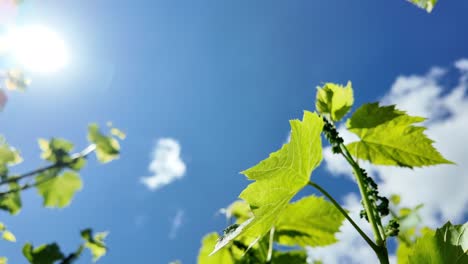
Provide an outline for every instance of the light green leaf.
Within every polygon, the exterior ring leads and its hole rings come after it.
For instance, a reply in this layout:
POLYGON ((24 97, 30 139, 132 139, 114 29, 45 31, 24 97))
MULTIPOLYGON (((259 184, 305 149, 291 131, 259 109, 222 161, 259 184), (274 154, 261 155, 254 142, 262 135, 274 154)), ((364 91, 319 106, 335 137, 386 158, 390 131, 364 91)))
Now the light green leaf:
POLYGON ((320 164, 322 157, 322 148, 320 135, 323 127, 323 121, 317 114, 305 111, 303 121, 295 120, 290 121, 291 127, 291 141, 283 146, 279 151, 272 153, 269 157, 253 167, 243 172, 250 180, 255 180, 255 182, 250 184, 239 196, 248 203, 253 211, 254 217, 246 221, 240 225, 234 230, 222 238, 217 244, 213 253, 217 251, 226 245, 236 237, 240 235, 258 240, 274 226, 277 221, 279 216, 288 205, 290 200, 308 183, 312 170, 320 164))
POLYGON ((93 237, 93 233, 91 229, 86 229, 80 232, 82 237, 85 241, 85 247, 89 249, 93 257, 93 262, 97 261, 103 256, 107 253, 107 248, 104 241, 108 234, 108 232, 103 232, 97 233, 93 237))
POLYGON ((249 206, 246 202, 241 200, 237 200, 230 205, 225 209, 223 209, 224 212, 227 218, 229 219, 233 217, 237 219, 235 223, 239 224, 243 222, 252 217, 253 217, 253 214, 249 206))
POLYGON ((444 158, 432 145, 433 141, 424 134, 425 128, 412 125, 426 120, 423 118, 410 116, 402 111, 396 110, 394 106, 381 106, 377 103, 370 103, 360 107, 347 122, 347 128, 360 137, 361 141, 351 143, 347 146, 351 154, 357 158, 367 160, 376 165, 393 165, 412 168, 440 164, 452 164, 454 163, 444 158))
POLYGON ((332 244, 338 241, 335 236, 343 222, 344 216, 336 209, 334 205, 320 197, 313 196, 309 196, 287 206, 285 210, 281 214, 275 225, 275 231, 276 239, 279 244, 290 246, 299 246, 303 247, 308 246, 324 246, 332 244))
POLYGON ((348 82, 346 87, 338 84, 331 83, 327 83, 322 87, 317 87, 316 102, 316 107, 317 111, 321 114, 329 115, 333 121, 338 121, 342 119, 350 110, 354 102, 353 91, 351 82, 348 82))
POLYGON ((422 237, 418 239, 409 256, 407 263, 428 263, 435 264, 458 263, 468 263, 468 256, 467 252, 468 248, 468 223, 461 225, 452 225, 449 221, 441 228, 436 230, 435 234, 427 233, 422 237))
POLYGON ((81 190, 82 186, 82 182, 78 174, 71 171, 67 171, 58 176, 51 175, 50 170, 46 172, 41 174, 36 177, 36 182, 42 182, 37 187, 38 192, 44 199, 44 203, 43 203, 45 207, 57 207, 61 208, 65 207, 69 205, 74 195, 77 191, 81 190))
POLYGON ((114 127, 110 129, 110 131, 111 135, 112 135, 120 139, 120 140, 124 140, 126 138, 126 134, 122 131, 117 128, 114 127))
POLYGON ((219 237, 217 233, 210 233, 204 237, 202 241, 202 245, 199 252, 198 259, 198 264, 234 264, 234 261, 228 248, 223 248, 213 256, 209 256, 214 247, 218 241, 219 237))
POLYGON ((26 243, 23 248, 23 254, 26 258, 31 264, 54 264, 56 260, 60 260, 64 258, 64 256, 60 249, 56 243, 50 244, 45 244, 35 248, 30 243, 26 243))
POLYGON ((65 139, 57 138, 53 138, 49 141, 45 139, 39 139, 38 142, 39 146, 42 151, 41 158, 53 162, 70 162, 71 158, 69 154, 73 148, 73 144, 65 139))
POLYGON ((400 264, 408 263, 408 259, 409 255, 411 252, 411 247, 410 247, 404 242, 399 241, 397 249, 396 251, 397 263, 400 264))
POLYGON ((16 238, 13 233, 7 230, 5 230, 2 235, 2 238, 7 241, 12 242, 16 242, 16 238))
POLYGON ((408 0, 412 3, 420 8, 424 9, 429 13, 431 12, 438 1, 439 0, 408 0))
POLYGON ((396 206, 400 204, 401 200, 401 199, 400 195, 398 195, 394 194, 390 196, 390 200, 392 203, 392 204, 396 206))
POLYGON ((96 144, 96 155, 98 160, 102 163, 106 163, 118 158, 120 151, 120 145, 118 141, 114 138, 110 136, 106 136, 101 133, 97 124, 90 124, 88 128, 88 140, 92 143, 96 144))
POLYGON ((8 263, 8 259, 5 257, 0 257, 0 264, 7 264, 8 263))
MULTIPOLYGON (((22 205, 21 199, 19 191, 16 191, 0 196, 0 209, 8 211, 10 214, 14 215, 19 213, 21 209, 22 205)), ((18 190, 20 187, 20 185, 14 182, 13 182, 9 184, 9 190, 18 190)))
POLYGON ((0 177, 3 178, 7 176, 8 172, 8 166, 12 166, 22 162, 22 159, 17 150, 11 147, 7 144, 4 142, 0 142, 0 177))

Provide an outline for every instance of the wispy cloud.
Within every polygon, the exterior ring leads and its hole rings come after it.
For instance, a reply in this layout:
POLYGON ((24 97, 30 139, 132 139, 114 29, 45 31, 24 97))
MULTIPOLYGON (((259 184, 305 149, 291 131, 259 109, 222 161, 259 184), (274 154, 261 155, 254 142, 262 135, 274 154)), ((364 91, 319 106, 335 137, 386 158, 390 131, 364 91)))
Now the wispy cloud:
POLYGON ((140 179, 142 183, 146 185, 149 189, 154 191, 167 185, 178 179, 182 179, 186 171, 186 166, 180 157, 181 151, 180 144, 176 140, 169 138, 163 138, 158 140, 152 154, 152 160, 149 166, 149 170, 153 175, 148 177, 144 177, 140 179))
POLYGON ((171 221, 171 226, 169 234, 169 239, 173 240, 174 239, 177 237, 178 232, 182 225, 184 221, 184 214, 185 214, 184 210, 180 209, 178 209, 174 217, 171 221))
MULTIPOLYGON (((466 174, 468 170, 468 138, 465 134, 468 130, 468 100, 467 96, 468 84, 468 59, 463 59, 455 62, 455 70, 458 77, 454 86, 444 85, 449 75, 450 69, 435 67, 424 75, 399 76, 394 83, 389 91, 382 99, 383 104, 397 104, 398 108, 406 111, 412 115, 417 115, 430 118, 425 124, 428 136, 436 141, 435 146, 445 156, 459 165, 444 165, 412 170, 401 168, 371 166, 367 163, 362 163, 372 175, 377 176, 380 191, 385 195, 394 194, 401 194, 403 206, 414 206, 424 202, 424 206, 420 212, 426 226, 436 227, 449 220, 460 223, 467 214, 466 209, 468 205, 468 193, 465 188, 468 184, 468 178, 466 174)), ((378 263, 373 253, 350 225, 346 222, 339 237, 341 241, 335 245, 329 247, 317 249, 310 249, 310 255, 323 259, 325 263, 378 263)), ((328 147, 324 156, 327 168, 332 174, 351 177, 349 165, 343 160, 333 155, 328 147)), ((345 200, 345 206, 354 214, 354 219, 361 221, 356 214, 359 210, 360 205, 356 194, 349 194, 345 200)), ((346 143, 354 140, 355 136, 340 128, 346 143)))

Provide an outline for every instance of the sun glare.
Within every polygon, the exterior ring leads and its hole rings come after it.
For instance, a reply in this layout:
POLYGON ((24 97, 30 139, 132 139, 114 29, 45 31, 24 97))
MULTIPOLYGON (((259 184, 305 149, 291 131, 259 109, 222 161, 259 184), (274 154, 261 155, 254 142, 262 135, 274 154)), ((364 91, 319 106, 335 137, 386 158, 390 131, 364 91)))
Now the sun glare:
POLYGON ((44 26, 35 25, 33 26, 29 26, 14 28, 9 31, 6 40, 8 43, 8 48, 15 60, 26 69, 33 72, 46 73, 54 72, 65 66, 68 61, 68 56, 64 41, 58 34, 44 26))

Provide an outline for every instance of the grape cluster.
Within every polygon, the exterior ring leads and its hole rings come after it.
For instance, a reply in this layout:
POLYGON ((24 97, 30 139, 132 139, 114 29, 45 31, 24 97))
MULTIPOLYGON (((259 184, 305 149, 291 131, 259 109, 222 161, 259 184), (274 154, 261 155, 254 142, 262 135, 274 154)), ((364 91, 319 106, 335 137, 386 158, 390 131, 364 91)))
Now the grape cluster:
POLYGON ((342 151, 340 145, 344 142, 343 138, 340 137, 337 130, 334 125, 330 123, 328 119, 325 117, 323 117, 324 124, 323 131, 327 139, 332 147, 332 151, 334 154, 338 154, 342 153, 342 151))

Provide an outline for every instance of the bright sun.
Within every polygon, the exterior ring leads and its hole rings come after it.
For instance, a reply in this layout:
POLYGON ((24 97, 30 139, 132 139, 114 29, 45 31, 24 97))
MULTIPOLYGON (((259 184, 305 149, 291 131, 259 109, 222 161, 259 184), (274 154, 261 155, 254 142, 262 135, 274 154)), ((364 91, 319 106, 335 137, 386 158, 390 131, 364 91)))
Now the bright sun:
POLYGON ((46 73, 54 72, 65 66, 68 60, 68 54, 63 39, 57 34, 46 27, 37 25, 33 25, 31 26, 25 26, 11 29, 8 34, 6 40, 8 43, 9 50, 16 61, 28 70, 35 72, 46 73))

